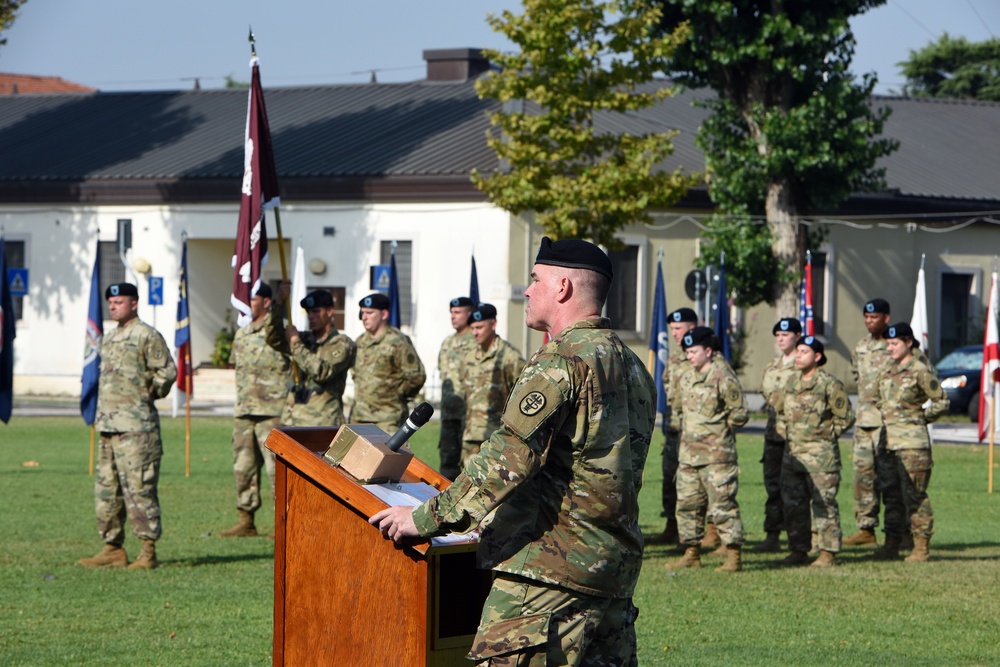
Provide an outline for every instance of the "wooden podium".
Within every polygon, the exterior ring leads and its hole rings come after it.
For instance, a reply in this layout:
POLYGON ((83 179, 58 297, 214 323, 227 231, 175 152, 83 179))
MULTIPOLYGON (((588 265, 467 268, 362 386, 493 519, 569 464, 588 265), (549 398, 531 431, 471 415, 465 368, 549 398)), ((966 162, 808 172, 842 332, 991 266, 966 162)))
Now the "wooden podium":
MULTIPOLYGON (((476 567, 474 539, 438 547, 426 541, 399 549, 366 520, 388 506, 346 472, 321 458, 338 430, 334 428, 281 428, 272 431, 265 444, 276 455, 274 632, 273 664, 299 667, 305 665, 422 667, 471 666, 464 657, 471 647, 492 575, 476 567)), ((424 482, 441 490, 451 482, 415 457, 410 463, 401 482, 424 482)))

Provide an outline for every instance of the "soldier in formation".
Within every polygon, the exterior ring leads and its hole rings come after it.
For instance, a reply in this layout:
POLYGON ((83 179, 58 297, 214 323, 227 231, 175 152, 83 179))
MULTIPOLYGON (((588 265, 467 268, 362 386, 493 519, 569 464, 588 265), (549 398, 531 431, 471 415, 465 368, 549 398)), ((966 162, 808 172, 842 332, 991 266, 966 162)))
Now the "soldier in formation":
POLYGON ((439 472, 452 481, 459 475, 462 456, 463 422, 465 414, 465 402, 461 385, 461 372, 465 355, 474 349, 476 344, 469 326, 469 316, 475 306, 469 297, 462 296, 450 300, 449 307, 451 324, 455 331, 444 340, 441 346, 438 358, 438 369, 441 387, 439 454, 440 461, 439 472))

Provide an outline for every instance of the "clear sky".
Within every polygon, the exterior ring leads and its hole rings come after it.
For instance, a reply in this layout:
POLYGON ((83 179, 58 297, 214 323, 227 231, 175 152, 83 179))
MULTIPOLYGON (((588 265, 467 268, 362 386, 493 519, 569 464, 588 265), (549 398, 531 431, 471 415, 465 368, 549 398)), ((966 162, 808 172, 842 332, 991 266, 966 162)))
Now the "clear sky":
MULTIPOLYGON (((373 69, 381 82, 416 80, 424 76, 423 49, 464 47, 512 48, 505 38, 491 30, 485 19, 487 13, 521 9, 519 0, 367 0, 361 3, 330 0, 177 0, 162 2, 145 0, 28 0, 13 27, 4 34, 9 43, 0 49, 0 72, 57 76, 104 90, 176 89, 191 88, 198 77, 203 88, 223 87, 227 75, 248 81, 248 24, 254 27, 264 87, 340 83, 367 83, 373 69)), ((995 0, 892 0, 853 22, 858 45, 854 62, 855 72, 878 72, 878 93, 901 89, 902 79, 894 65, 944 32, 976 41, 1000 35, 1000 3, 995 0)))

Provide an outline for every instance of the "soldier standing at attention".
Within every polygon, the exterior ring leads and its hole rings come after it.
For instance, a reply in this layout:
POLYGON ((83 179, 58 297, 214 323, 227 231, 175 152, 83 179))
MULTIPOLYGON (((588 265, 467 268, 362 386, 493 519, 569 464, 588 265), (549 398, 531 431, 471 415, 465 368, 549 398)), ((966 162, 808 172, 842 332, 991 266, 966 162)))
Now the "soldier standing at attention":
POLYGON ((779 430, 787 444, 784 451, 781 473, 781 486, 790 554, 781 563, 788 565, 807 564, 814 525, 819 555, 811 566, 821 567, 835 565, 835 554, 841 550, 841 532, 839 510, 836 498, 840 483, 841 460, 838 437, 854 423, 854 413, 842 382, 821 368, 827 361, 823 344, 813 336, 799 338, 795 351, 795 366, 799 371, 790 377, 782 391, 773 392, 770 397, 774 411, 778 414, 779 430))
POLYGON ((773 406, 780 392, 792 376, 796 375, 796 348, 801 330, 799 320, 792 318, 782 318, 774 326, 772 331, 779 354, 764 370, 761 387, 767 419, 762 457, 764 485, 766 492, 764 527, 766 539, 751 550, 758 553, 775 553, 781 550, 780 533, 784 528, 781 481, 783 457, 785 453, 785 440, 779 433, 783 433, 783 426, 779 424, 781 416, 773 406))
POLYGON ((737 463, 735 429, 747 423, 749 414, 742 388, 734 372, 719 351, 721 346, 713 331, 706 327, 694 327, 681 341, 691 366, 682 375, 679 382, 679 399, 673 402, 673 409, 681 414, 681 435, 677 481, 678 499, 677 515, 681 544, 686 547, 682 558, 666 566, 672 569, 700 567, 700 547, 707 517, 717 527, 727 561, 715 571, 733 572, 742 571, 743 526, 737 501, 739 467, 737 463))
POLYGON ((301 332, 291 325, 286 326, 283 332, 279 331, 283 303, 291 286, 287 281, 281 285, 279 306, 272 310, 268 340, 272 347, 289 356, 298 367, 299 383, 294 392, 288 396, 281 423, 287 426, 329 426, 338 427, 344 424, 343 396, 348 371, 355 363, 356 350, 354 342, 347 336, 339 332, 334 325, 334 299, 328 290, 315 290, 300 301, 301 308, 306 309, 310 331, 301 332))
POLYGON ((465 402, 461 386, 461 367, 466 354, 476 346, 467 320, 474 306, 470 298, 463 296, 451 300, 449 305, 451 324, 456 332, 443 340, 438 357, 438 369, 441 382, 441 395, 439 451, 440 461, 439 472, 448 479, 453 481, 459 474, 461 461, 463 420, 465 413, 465 402))
POLYGON ((266 283, 262 283, 250 302, 252 322, 236 331, 229 360, 234 367, 237 394, 234 412, 233 447, 233 466, 236 485, 238 520, 236 526, 218 533, 222 537, 248 537, 258 535, 253 515, 261 507, 261 467, 266 470, 273 498, 275 486, 275 455, 263 445, 272 429, 281 425, 281 417, 293 385, 290 359, 267 344, 267 325, 272 306, 272 288, 266 283))
POLYGON ((381 293, 374 293, 360 300, 359 316, 366 331, 356 338, 357 360, 353 373, 355 389, 355 399, 350 418, 351 423, 372 423, 391 435, 405 422, 409 409, 409 403, 422 388, 426 378, 424 367, 410 339, 397 329, 389 325, 390 298, 381 293))
POLYGON ((638 494, 655 418, 656 390, 643 362, 621 341, 601 314, 612 279, 612 262, 599 247, 581 240, 552 241, 543 237, 525 294, 527 325, 552 337, 528 362, 506 404, 501 423, 449 488, 419 507, 391 507, 369 519, 387 537, 399 542, 411 537, 470 531, 492 512, 492 521, 482 527, 478 548, 479 567, 492 569, 495 575, 469 659, 496 665, 637 665, 635 623, 638 611, 631 600, 642 564, 643 539, 638 520, 638 494))
POLYGON ((949 403, 933 369, 914 351, 918 344, 908 323, 898 323, 887 328, 884 334, 892 364, 877 379, 875 400, 885 425, 887 446, 880 454, 878 468, 879 482, 886 508, 885 515, 886 540, 884 545, 873 554, 877 559, 896 559, 903 537, 910 531, 914 542, 913 551, 905 560, 909 562, 923 562, 929 560, 929 544, 934 528, 933 514, 927 493, 933 462, 927 425, 948 411, 949 403))
POLYGON ((154 543, 162 536, 161 513, 158 497, 158 480, 162 451, 158 413, 153 402, 167 395, 176 378, 176 368, 164 339, 156 330, 139 320, 137 315, 138 293, 136 286, 129 283, 109 285, 105 293, 110 317, 119 325, 104 336, 101 348, 101 370, 95 428, 100 434, 100 445, 95 470, 95 502, 98 530, 105 545, 100 553, 77 562, 87 567, 126 567, 133 569, 152 569, 158 566, 154 543), (130 566, 124 547, 126 513, 134 533, 142 542, 140 555, 130 566))
POLYGON ((461 462, 463 468, 471 456, 479 452, 480 446, 501 424, 501 416, 508 397, 525 364, 524 360, 519 351, 496 334, 496 308, 490 304, 480 303, 467 319, 476 345, 465 357, 462 375, 466 404, 461 462))
POLYGON ((865 304, 863 313, 865 326, 869 333, 858 342, 852 355, 852 373, 857 385, 858 397, 857 418, 854 432, 853 457, 855 516, 859 531, 843 540, 844 546, 876 545, 877 541, 875 531, 879 521, 880 506, 875 467, 877 454, 885 445, 885 431, 880 413, 874 402, 877 378, 891 363, 882 335, 889 323, 890 305, 885 299, 875 298, 865 304))

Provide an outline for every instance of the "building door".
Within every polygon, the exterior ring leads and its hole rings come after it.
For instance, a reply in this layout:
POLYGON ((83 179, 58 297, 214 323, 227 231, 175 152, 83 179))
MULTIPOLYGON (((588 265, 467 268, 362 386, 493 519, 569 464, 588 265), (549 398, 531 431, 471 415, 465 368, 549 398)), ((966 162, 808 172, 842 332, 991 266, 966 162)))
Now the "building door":
POLYGON ((940 359, 957 348, 971 343, 971 299, 975 282, 975 276, 971 274, 946 272, 941 274, 941 287, 939 309, 939 334, 940 359))

